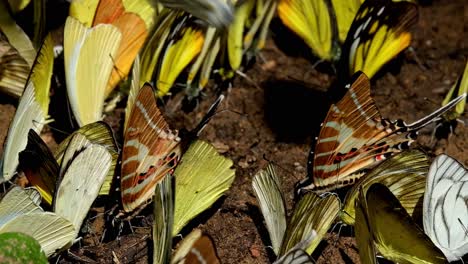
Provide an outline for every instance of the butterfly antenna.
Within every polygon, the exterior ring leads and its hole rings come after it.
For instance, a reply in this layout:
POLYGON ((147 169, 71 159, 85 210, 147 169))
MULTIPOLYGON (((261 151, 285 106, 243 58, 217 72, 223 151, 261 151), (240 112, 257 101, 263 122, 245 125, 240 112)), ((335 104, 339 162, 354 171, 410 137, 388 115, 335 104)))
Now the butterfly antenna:
POLYGON ((409 130, 417 130, 436 120, 442 115, 454 107, 461 101, 466 97, 466 93, 465 93, 461 95, 452 100, 444 106, 441 107, 435 111, 419 120, 413 123, 406 125, 409 130))
POLYGON ((197 137, 201 133, 206 126, 207 124, 214 115, 215 115, 216 111, 223 100, 224 100, 225 96, 222 94, 221 94, 211 106, 204 117, 193 131, 193 132, 197 137))
POLYGON ((256 87, 256 88, 261 89, 261 88, 257 83, 244 73, 239 70, 236 70, 235 73, 240 76, 246 80, 251 84, 256 87))

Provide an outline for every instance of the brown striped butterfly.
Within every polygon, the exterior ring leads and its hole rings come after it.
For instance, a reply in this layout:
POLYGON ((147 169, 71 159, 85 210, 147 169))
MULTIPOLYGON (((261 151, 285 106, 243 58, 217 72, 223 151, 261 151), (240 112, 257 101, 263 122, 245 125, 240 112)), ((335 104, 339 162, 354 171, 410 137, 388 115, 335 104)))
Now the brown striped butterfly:
MULTIPOLYGON (((153 197, 156 184, 162 180, 167 174, 171 174, 179 159, 182 151, 181 140, 176 130, 171 130, 161 113, 156 104, 155 90, 150 84, 146 84, 139 90, 129 113, 124 134, 124 143, 122 155, 121 180, 121 196, 124 212, 129 213, 141 208, 153 197)), ((201 131, 215 112, 218 106, 225 96, 221 95, 211 107, 208 112, 195 129, 191 131, 184 138, 184 142, 188 142, 195 138, 201 131)))
POLYGON ((172 172, 179 159, 181 153, 180 144, 180 139, 177 131, 169 129, 168 125, 157 106, 153 88, 146 83, 140 90, 135 101, 127 122, 126 130, 124 133, 124 143, 122 155, 121 180, 121 195, 124 212, 131 212, 139 207, 153 196, 156 184, 167 174, 172 172))
POLYGON ((339 102, 331 106, 325 119, 321 126, 319 136, 316 140, 315 149, 311 150, 309 157, 309 178, 300 184, 304 190, 326 191, 353 184, 364 175, 367 170, 373 168, 382 161, 394 154, 408 148, 417 136, 417 131, 428 124, 437 120, 443 114, 453 107, 467 95, 459 96, 441 108, 413 123, 407 124, 402 120, 391 121, 382 117, 370 94, 370 81, 364 73, 358 72, 353 77, 351 84, 346 85, 347 93, 339 102))
POLYGON ((202 234, 201 229, 196 229, 190 233, 181 243, 173 257, 171 263, 190 264, 200 264, 204 263, 215 264, 219 264, 220 262, 219 258, 218 258, 214 244, 212 240, 208 235, 202 234))

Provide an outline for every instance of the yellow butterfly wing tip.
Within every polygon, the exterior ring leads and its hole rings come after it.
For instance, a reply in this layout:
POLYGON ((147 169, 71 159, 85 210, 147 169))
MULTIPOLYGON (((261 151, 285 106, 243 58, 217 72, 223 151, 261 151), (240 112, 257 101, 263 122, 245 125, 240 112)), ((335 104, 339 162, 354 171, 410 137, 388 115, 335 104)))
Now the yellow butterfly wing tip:
POLYGON ((50 100, 49 95, 50 87, 54 61, 54 54, 53 50, 54 42, 50 33, 45 39, 39 52, 30 77, 30 81, 32 81, 35 89, 36 99, 44 113, 48 113, 49 104, 50 100))
POLYGON ((161 97, 167 94, 180 73, 200 52, 202 48, 204 40, 204 36, 200 30, 194 29, 189 27, 183 34, 182 38, 169 47, 164 56, 160 72, 157 83, 158 90, 157 95, 161 97))
POLYGON ((89 27, 92 25, 96 11, 99 1, 100 0, 75 0, 71 2, 69 10, 69 16, 73 17, 79 21, 86 26, 89 27))

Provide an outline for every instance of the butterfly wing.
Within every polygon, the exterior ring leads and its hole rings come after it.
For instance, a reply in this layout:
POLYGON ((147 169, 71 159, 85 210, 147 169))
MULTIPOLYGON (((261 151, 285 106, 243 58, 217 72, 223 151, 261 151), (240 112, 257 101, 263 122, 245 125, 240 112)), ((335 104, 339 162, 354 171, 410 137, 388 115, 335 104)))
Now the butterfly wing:
POLYGON ((169 37, 167 47, 164 51, 162 58, 160 58, 160 66, 157 80, 158 96, 163 96, 167 94, 173 85, 177 77, 188 64, 197 56, 198 56, 202 49, 205 37, 204 36, 204 30, 194 24, 190 23, 190 19, 186 20, 182 16, 182 23, 175 22, 173 29, 173 35, 169 37))
POLYGON ((180 149, 179 145, 180 139, 175 131, 171 131, 169 127, 157 106, 153 88, 149 85, 144 85, 140 90, 130 115, 124 137, 124 144, 122 156, 121 181, 121 186, 122 190, 121 195, 123 205, 125 212, 130 212, 137 208, 148 200, 152 198, 156 184, 167 174, 171 172, 179 159, 180 153, 180 149))
POLYGON ((153 263, 158 264, 162 264, 169 263, 171 258, 172 240, 172 232, 174 217, 174 180, 172 175, 168 174, 163 180, 156 185, 154 200, 154 218, 155 216, 153 227, 153 243, 154 247, 153 254, 153 263))
POLYGON ((341 220, 347 224, 354 225, 355 209, 355 201, 359 194, 359 190, 362 188, 364 192, 374 183, 381 183, 388 187, 392 193, 396 196, 402 205, 408 213, 413 216, 413 219, 420 217, 422 212, 422 197, 425 191, 426 179, 426 175, 429 169, 429 162, 427 156, 419 150, 408 150, 394 156, 383 162, 368 173, 346 193, 343 209, 340 215, 341 220))
POLYGON ((320 191, 325 191, 353 184, 365 174, 366 170, 373 168, 382 161, 395 154, 407 149, 417 136, 417 130, 434 121, 464 98, 458 97, 445 106, 411 124, 406 124, 401 120, 392 121, 382 118, 374 102, 370 96, 370 81, 362 72, 357 72, 351 85, 347 85, 348 90, 346 94, 338 103, 331 106, 323 124, 314 150, 310 156, 314 160, 308 162, 313 165, 313 184, 304 188, 320 191))
POLYGON ((30 68, 27 62, 23 59, 15 48, 8 43, 9 42, 2 38, 0 40, 0 90, 8 94, 12 95, 16 97, 20 97, 23 92, 29 74, 30 68))
POLYGON ((334 188, 346 185, 353 184, 356 179, 362 176, 362 174, 352 174, 360 169, 367 167, 378 162, 378 154, 385 152, 384 146, 371 146, 394 131, 388 131, 382 123, 383 120, 373 100, 370 95, 370 83, 368 78, 363 74, 357 74, 345 96, 338 103, 331 106, 323 124, 313 154, 313 164, 314 186, 326 186, 335 185, 334 188), (365 154, 366 159, 360 158, 365 154))
POLYGON ((281 0, 278 4, 278 14, 283 23, 304 40, 306 44, 310 47, 316 56, 323 60, 334 60, 338 59, 339 55, 335 46, 335 38, 338 36, 335 28, 335 22, 330 15, 331 2, 326 0, 311 1, 291 0, 281 0))
MULTIPOLYGON (((96 198, 111 165, 111 156, 105 148, 99 145, 91 144, 80 152, 78 151, 66 151, 70 153, 78 153, 75 157, 71 158, 68 167, 63 166, 67 163, 65 157, 62 164, 61 171, 63 178, 59 185, 54 203, 54 211, 59 215, 67 219, 72 222, 76 230, 75 237, 77 236, 83 221, 87 214, 92 204, 96 198)), ((86 140, 84 136, 78 134, 73 137, 78 141, 81 136, 81 141, 86 140)))
POLYGON ((28 143, 24 151, 20 152, 19 157, 19 169, 24 172, 30 184, 37 188, 47 204, 51 205, 55 193, 57 176, 59 172, 59 166, 50 150, 37 133, 30 129, 28 136, 28 143))
POLYGON ((43 211, 31 198, 30 194, 19 187, 15 186, 7 192, 0 202, 0 233, 15 232, 20 232, 31 236, 37 240, 48 257, 58 249, 61 249, 71 244, 74 237, 75 230, 72 224, 65 219, 53 213, 43 211))
POLYGON ((11 220, 21 215, 35 213, 40 213, 44 211, 39 207, 21 187, 14 186, 5 194, 0 202, 0 226, 2 226, 11 220))
POLYGON ((361 5, 365 1, 361 0, 332 0, 333 8, 335 14, 338 30, 338 34, 340 43, 345 42, 348 32, 355 17, 361 5))
POLYGON ((58 164, 62 164, 63 157, 66 151, 69 146, 71 139, 78 133, 86 137, 91 143, 101 145, 106 148, 111 155, 112 159, 111 167, 105 181, 100 190, 99 195, 106 195, 110 194, 111 186, 113 183, 119 152, 114 136, 112 129, 106 122, 99 121, 83 126, 69 136, 60 143, 57 149, 54 154, 58 164))
POLYGON ((360 187, 358 190, 358 197, 354 200, 355 204, 355 229, 356 245, 357 243, 361 263, 366 264, 374 264, 378 263, 376 259, 376 252, 373 235, 373 232, 371 228, 370 220, 367 215, 368 209, 367 202, 364 194, 364 190, 360 187))
POLYGON ((447 263, 443 254, 432 242, 429 237, 424 234, 423 230, 416 225, 401 205, 396 197, 383 185, 377 183, 370 186, 366 194, 367 208, 367 214, 375 242, 379 252, 386 258, 397 263, 447 263))
POLYGON ((468 253, 468 235, 465 230, 468 224, 468 208, 467 204, 468 198, 468 172, 458 161, 446 155, 442 154, 437 157, 433 162, 429 171, 424 200, 423 213, 424 217, 423 220, 425 232, 444 253, 449 261, 454 261, 458 260, 464 255, 468 253))
POLYGON ((280 188, 279 176, 276 174, 276 170, 273 164, 269 164, 266 169, 261 171, 256 174, 252 182, 253 188, 266 223, 272 245, 273 251, 278 255, 283 238, 286 228, 286 209, 284 198, 280 188))
POLYGON ((114 64, 113 58, 116 58, 117 53, 121 38, 121 34, 118 28, 112 25, 106 24, 102 24, 89 28, 82 24, 76 19, 72 17, 68 17, 66 21, 64 32, 64 50, 65 68, 67 88, 68 95, 73 112, 79 126, 81 126, 101 120, 102 113, 105 96, 105 92, 114 64))
POLYGON ((363 3, 355 17, 343 46, 341 63, 343 78, 350 76, 358 71, 362 71, 371 79, 382 66, 397 55, 410 44, 411 38, 410 28, 417 22, 418 14, 418 10, 416 4, 406 1, 380 0, 368 0, 363 3))
POLYGON ((50 34, 44 41, 34 64, 23 94, 20 99, 18 107, 9 129, 2 162, 3 168, 3 175, 0 179, 1 182, 11 179, 15 172, 19 162, 18 155, 20 151, 24 150, 27 145, 27 141, 29 130, 32 129, 38 134, 44 125, 48 114, 50 81, 52 74, 53 63, 54 59, 53 52, 53 42, 50 34))
POLYGON ((338 197, 332 194, 322 197, 310 192, 303 196, 296 206, 292 215, 288 223, 287 229, 284 236, 279 256, 281 256, 285 254, 296 245, 302 241, 306 240, 311 234, 316 232, 317 235, 304 247, 307 253, 310 254, 314 251, 334 221, 338 214, 340 209, 340 203, 338 197))
POLYGON ((214 244, 210 237, 206 235, 203 235, 200 229, 195 229, 182 241, 180 245, 177 249, 174 255, 171 263, 198 264, 209 263, 215 264, 219 264, 220 262, 219 258, 218 258, 214 244))
POLYGON ((222 0, 186 0, 182 1, 178 0, 162 0, 161 3, 165 6, 169 8, 178 10, 182 10, 195 16, 209 23, 212 27, 224 28, 228 26, 232 21, 234 17, 234 12, 232 7, 231 2, 222 0))
POLYGON ((118 28, 122 35, 121 41, 116 55, 113 59, 115 64, 106 89, 106 97, 122 79, 128 75, 132 64, 137 54, 143 45, 148 35, 148 30, 144 21, 138 13, 134 13, 126 12, 122 0, 101 0, 97 8, 94 20, 93 25, 104 24, 112 24, 118 28))
POLYGON ((176 180, 175 210, 173 235, 177 235, 186 224, 196 216, 208 208, 226 192, 230 187, 234 180, 235 174, 235 170, 231 168, 233 164, 231 160, 220 155, 212 145, 200 140, 196 140, 190 146, 183 156, 181 162, 177 167, 174 173, 176 180))

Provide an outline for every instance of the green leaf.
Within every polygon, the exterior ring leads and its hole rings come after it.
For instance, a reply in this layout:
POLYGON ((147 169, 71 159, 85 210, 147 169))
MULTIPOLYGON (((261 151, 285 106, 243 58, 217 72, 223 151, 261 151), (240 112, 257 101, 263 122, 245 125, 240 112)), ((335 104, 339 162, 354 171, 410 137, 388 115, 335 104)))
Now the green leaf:
POLYGON ((42 263, 48 263, 47 259, 43 251, 42 253, 40 244, 33 238, 29 236, 22 233, 14 232, 9 233, 4 233, 0 234, 0 263, 33 263, 37 264, 42 263))

